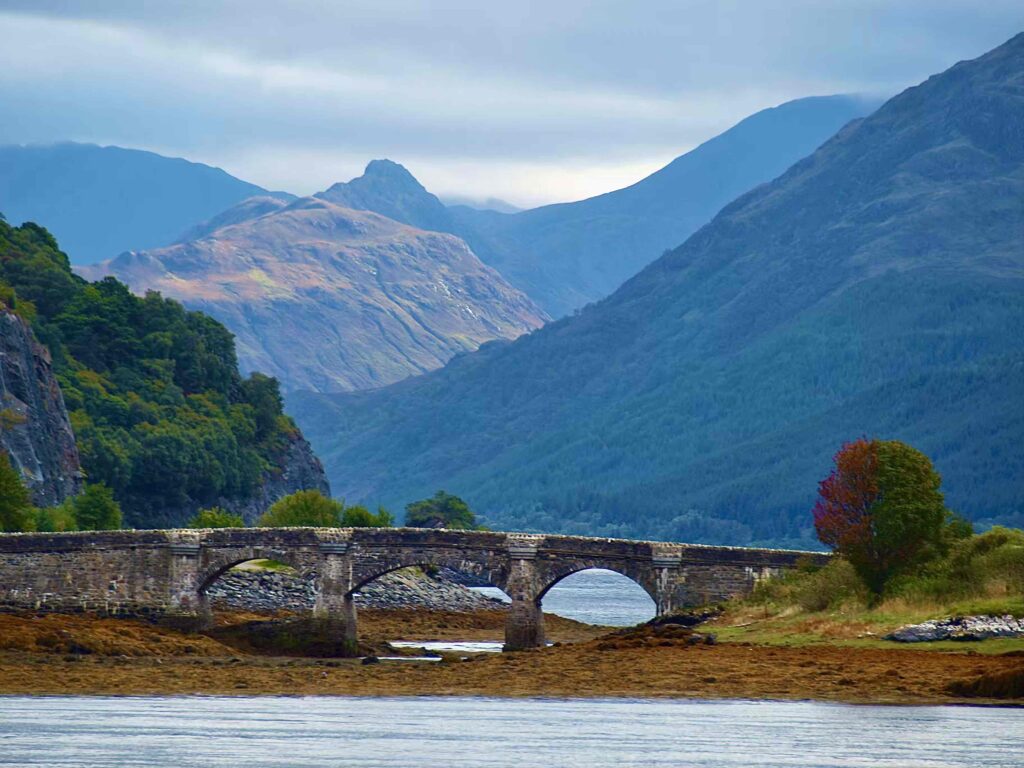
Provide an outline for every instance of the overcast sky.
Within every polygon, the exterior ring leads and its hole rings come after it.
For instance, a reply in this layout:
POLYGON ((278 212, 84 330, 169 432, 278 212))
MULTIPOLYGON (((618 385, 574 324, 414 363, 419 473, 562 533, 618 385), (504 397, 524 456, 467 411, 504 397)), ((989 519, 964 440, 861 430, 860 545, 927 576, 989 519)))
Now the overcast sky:
POLYGON ((648 1, 608 2, 578 0, 445 2, 389 2, 385 0, 198 2, 0 0, 0 143, 38 143, 71 140, 135 147, 206 162, 263 186, 307 194, 359 174, 370 158, 387 157, 403 163, 434 193, 500 197, 521 205, 580 198, 628 184, 759 109, 801 96, 848 92, 891 94, 965 58, 974 58, 1024 29, 1022 0, 850 0, 648 1))

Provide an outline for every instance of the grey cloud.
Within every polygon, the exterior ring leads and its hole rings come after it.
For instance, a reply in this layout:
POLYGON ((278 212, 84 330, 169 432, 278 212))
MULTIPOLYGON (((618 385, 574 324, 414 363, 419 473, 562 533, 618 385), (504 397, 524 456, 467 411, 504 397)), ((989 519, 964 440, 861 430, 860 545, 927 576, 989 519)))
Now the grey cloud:
MULTIPOLYGON (((891 92, 1000 43, 1024 25, 1024 9, 1019 2, 875 2, 582 2, 460 3, 366 2, 77 2, 0 0, 0 100, 4 104, 0 142, 31 142, 71 138, 161 149, 216 162, 221 156, 265 172, 276 164, 254 160, 260 152, 274 152, 308 164, 308 176, 318 184, 328 158, 417 158, 449 183, 457 183, 455 168, 471 168, 468 194, 510 194, 509 188, 484 188, 485 168, 548 166, 553 177, 570 168, 604 179, 610 172, 668 159, 759 108, 804 95, 845 91, 891 92)), ((301 167, 293 167, 288 182, 303 179, 301 167)), ((273 187, 286 179, 253 178, 273 187)))

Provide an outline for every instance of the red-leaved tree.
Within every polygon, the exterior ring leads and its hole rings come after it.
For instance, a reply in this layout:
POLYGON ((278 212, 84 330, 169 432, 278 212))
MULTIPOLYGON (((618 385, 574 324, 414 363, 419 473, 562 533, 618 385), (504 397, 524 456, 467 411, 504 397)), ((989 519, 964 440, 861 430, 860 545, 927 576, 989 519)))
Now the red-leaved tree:
POLYGON ((813 510, 815 528, 820 540, 849 561, 870 589, 877 595, 881 594, 887 582, 893 575, 914 565, 935 551, 941 540, 943 527, 949 514, 939 489, 941 480, 927 456, 902 442, 862 439, 844 445, 834 457, 835 469, 819 485, 819 497, 813 510))
POLYGON ((813 509, 814 524, 819 539, 834 550, 844 552, 868 545, 871 537, 871 508, 878 496, 877 473, 878 464, 877 451, 874 442, 863 438, 844 444, 834 457, 835 467, 829 476, 819 483, 819 497, 813 509))

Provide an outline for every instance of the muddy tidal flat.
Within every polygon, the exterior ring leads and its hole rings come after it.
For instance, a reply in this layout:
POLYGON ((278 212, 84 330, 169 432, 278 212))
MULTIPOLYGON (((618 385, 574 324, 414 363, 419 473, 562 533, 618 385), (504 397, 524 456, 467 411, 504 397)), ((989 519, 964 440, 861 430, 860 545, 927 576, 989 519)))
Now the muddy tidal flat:
MULTIPOLYGON (((1024 673, 1024 658, 1018 653, 996 655, 897 648, 856 648, 826 645, 783 647, 730 642, 695 643, 683 632, 614 631, 551 617, 548 626, 552 647, 516 653, 445 654, 435 662, 389 661, 367 664, 360 659, 319 659, 250 652, 207 635, 188 635, 134 621, 76 616, 2 614, 0 618, 0 693, 11 695, 285 695, 569 697, 665 697, 715 699, 811 700, 884 704, 983 704, 1024 705, 1024 699, 1002 692, 1024 673)), ((501 611, 460 614, 414 610, 363 612, 360 627, 370 643, 388 640, 500 640, 504 617, 501 611)), ((237 615, 231 619, 240 623, 252 617, 237 615)))

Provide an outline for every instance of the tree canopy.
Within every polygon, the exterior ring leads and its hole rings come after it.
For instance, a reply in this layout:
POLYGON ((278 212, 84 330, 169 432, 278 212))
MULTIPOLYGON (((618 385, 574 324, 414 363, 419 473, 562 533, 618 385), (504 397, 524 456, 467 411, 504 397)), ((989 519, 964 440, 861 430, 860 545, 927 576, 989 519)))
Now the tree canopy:
POLYGON ((218 507, 199 510, 195 516, 188 522, 187 527, 196 529, 211 528, 238 528, 245 527, 245 522, 241 515, 235 514, 218 507))
POLYGON ((410 503, 406 507, 406 525, 412 527, 461 529, 470 530, 477 528, 475 515, 464 500, 440 489, 430 498, 410 503))
POLYGON ((84 470, 91 482, 104 484, 124 508, 127 523, 138 527, 181 523, 179 511, 191 505, 216 504, 220 498, 248 498, 285 449, 294 425, 283 413, 277 380, 257 374, 243 380, 238 370, 233 337, 225 327, 211 318, 152 292, 138 298, 113 277, 90 283, 71 273, 69 261, 49 232, 32 222, 15 228, 0 220, 0 293, 5 305, 29 319, 39 340, 48 346, 72 422, 84 470))
POLYGON ((277 501, 257 520, 260 527, 296 527, 300 526, 323 527, 340 527, 343 504, 336 500, 325 497, 318 490, 304 490, 292 494, 277 501))
POLYGON ((121 528, 122 514, 120 506, 114 497, 112 489, 102 484, 88 484, 82 492, 71 501, 75 519, 80 530, 108 530, 121 528))
POLYGON ((874 594, 880 594, 890 579, 943 548, 943 533, 951 514, 946 508, 940 488, 941 480, 927 456, 902 442, 860 439, 844 445, 834 457, 835 469, 819 484, 819 497, 813 511, 815 528, 820 540, 850 562, 874 594))
POLYGON ((389 512, 383 508, 379 508, 377 513, 371 513, 366 507, 358 506, 346 507, 343 502, 325 497, 317 490, 302 490, 280 499, 259 519, 258 525, 264 527, 308 526, 315 527, 387 527, 393 525, 393 519, 389 512))

